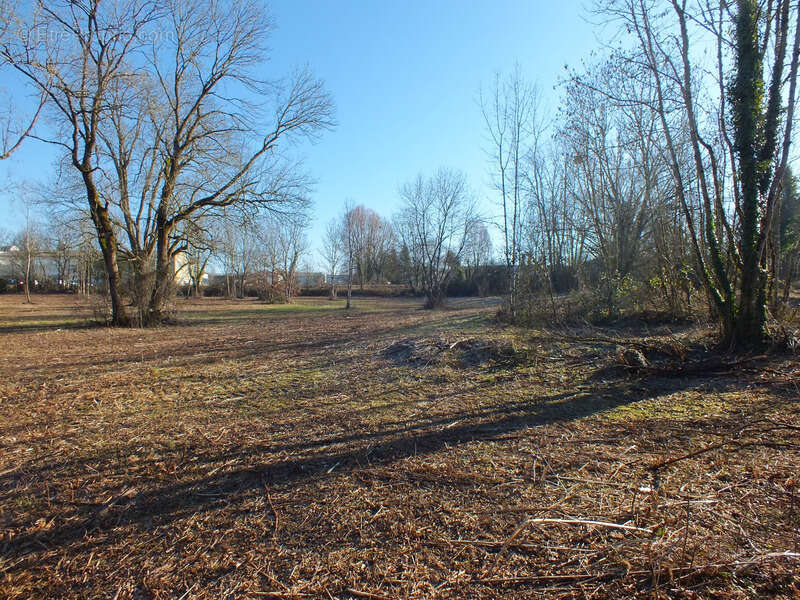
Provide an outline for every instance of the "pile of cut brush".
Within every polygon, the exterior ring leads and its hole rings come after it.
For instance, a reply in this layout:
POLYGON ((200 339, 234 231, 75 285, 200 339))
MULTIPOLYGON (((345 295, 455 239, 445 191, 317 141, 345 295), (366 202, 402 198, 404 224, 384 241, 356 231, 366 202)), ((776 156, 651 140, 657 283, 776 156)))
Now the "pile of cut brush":
POLYGON ((746 356, 732 356, 709 351, 699 347, 690 349, 678 342, 666 343, 662 340, 653 341, 647 340, 641 341, 619 340, 610 362, 599 369, 598 374, 609 374, 609 372, 669 377, 706 376, 729 374, 742 369, 753 369, 763 365, 768 359, 768 355, 746 356))
POLYGON ((453 341, 443 337, 428 338, 420 337, 402 339, 391 344, 382 350, 382 355, 396 363, 421 367, 446 365, 464 368, 486 365, 497 367, 511 367, 526 363, 529 359, 529 350, 515 347, 510 341, 480 338, 464 338, 453 341))

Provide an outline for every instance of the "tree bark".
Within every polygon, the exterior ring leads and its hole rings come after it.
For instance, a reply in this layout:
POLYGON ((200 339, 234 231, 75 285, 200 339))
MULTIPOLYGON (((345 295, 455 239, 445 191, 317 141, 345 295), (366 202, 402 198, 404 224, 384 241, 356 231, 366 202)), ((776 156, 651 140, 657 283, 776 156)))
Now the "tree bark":
POLYGON ((106 270, 108 282, 108 288, 112 309, 111 324, 115 326, 127 326, 131 323, 125 310, 120 288, 120 280, 117 256, 117 242, 116 237, 107 207, 100 203, 91 173, 84 170, 82 173, 85 186, 92 219, 94 223, 106 270))
POLYGON ((146 317, 146 324, 151 325, 162 321, 165 317, 165 310, 173 275, 172 257, 169 246, 171 227, 167 219, 163 202, 157 211, 156 222, 156 230, 157 234, 155 279, 146 317))
MULTIPOLYGON (((349 250, 348 255, 348 271, 347 294, 346 309, 351 309, 352 287, 352 277, 353 273, 352 266, 352 250, 349 250)), ((350 232, 348 229, 348 236, 352 234, 350 232)), ((348 239, 348 244, 352 243, 348 239)))
MULTIPOLYGON (((26 297, 26 303, 30 304, 32 303, 30 295, 30 278, 31 260, 31 256, 30 245, 26 250, 26 264, 24 284, 24 289, 26 297)), ((31 241, 27 240, 26 242, 29 246, 30 242, 31 241)))
POLYGON ((734 143, 738 161, 738 177, 740 184, 741 227, 740 250, 742 261, 740 295, 733 333, 736 339, 727 341, 740 345, 760 345, 766 338, 765 278, 762 269, 762 258, 759 252, 759 185, 761 170, 759 158, 759 123, 761 112, 761 98, 763 94, 762 64, 758 41, 757 7, 755 0, 739 0, 736 21, 736 45, 737 67, 732 93, 732 110, 735 127, 734 143))

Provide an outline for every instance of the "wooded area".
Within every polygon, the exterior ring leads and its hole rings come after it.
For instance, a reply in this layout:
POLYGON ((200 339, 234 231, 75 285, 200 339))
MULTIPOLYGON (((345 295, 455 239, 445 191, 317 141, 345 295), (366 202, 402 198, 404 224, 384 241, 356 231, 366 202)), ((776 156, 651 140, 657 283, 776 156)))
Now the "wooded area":
POLYGON ((28 121, 9 117, 2 156, 10 156, 34 131, 42 113, 57 126, 45 140, 64 149, 63 172, 47 199, 61 217, 38 227, 50 230, 33 241, 30 226, 16 236, 14 247, 29 255, 49 237, 51 254, 67 239, 76 251, 89 229, 93 229, 114 325, 162 323, 174 292, 175 271, 184 269, 196 294, 213 263, 226 274, 225 294, 243 297, 249 276, 262 297, 290 299, 298 286, 295 275, 316 244, 332 291, 337 279, 363 287, 365 283, 401 283, 426 296, 428 307, 440 306, 447 291, 507 295, 507 317, 513 322, 612 318, 627 310, 656 310, 674 317, 712 318, 720 324, 722 347, 754 348, 771 340, 787 313, 800 259, 800 202, 790 164, 798 61, 797 8, 789 2, 740 2, 735 9, 723 3, 613 1, 597 3, 594 16, 626 34, 626 41, 568 74, 557 119, 546 118, 538 89, 517 67, 498 77, 480 93, 489 163, 501 213, 499 223, 481 211, 463 173, 444 168, 409 181, 398 190, 404 207, 390 219, 350 200, 323 240, 308 240, 311 178, 281 150, 335 126, 333 99, 308 70, 271 82, 257 76, 271 25, 264 8, 255 2, 237 3, 232 13, 219 4, 127 2, 109 8, 95 3, 48 4, 15 13, 4 4, 2 59, 42 100, 28 121), (493 253, 491 227, 499 225, 501 247, 493 253), (241 99, 220 92, 231 86, 249 90, 241 99), (132 297, 136 315, 129 315, 122 296, 132 297), (505 266, 505 277, 499 280, 492 266, 505 266))

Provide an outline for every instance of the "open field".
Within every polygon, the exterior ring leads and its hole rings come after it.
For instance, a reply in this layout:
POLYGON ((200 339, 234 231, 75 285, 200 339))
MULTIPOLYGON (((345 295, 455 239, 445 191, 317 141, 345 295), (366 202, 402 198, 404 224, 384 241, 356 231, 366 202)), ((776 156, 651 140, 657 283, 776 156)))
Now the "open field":
MULTIPOLYGON (((39 297, 28 307, 19 296, 0 296, 0 598, 277 598, 485 598, 564 597, 797 598, 800 593, 800 364, 796 358, 775 356, 675 375, 655 369, 630 372, 614 367, 615 345, 606 338, 618 332, 582 331, 590 340, 502 327, 493 321, 493 306, 481 300, 454 301, 448 311, 421 311, 419 301, 356 299, 353 312, 342 311, 343 303, 307 298, 286 307, 208 299, 180 304, 179 323, 149 330, 117 330, 87 325, 93 310, 76 297, 39 297)), ((673 347, 697 348, 703 334, 658 327, 638 331, 673 347)))

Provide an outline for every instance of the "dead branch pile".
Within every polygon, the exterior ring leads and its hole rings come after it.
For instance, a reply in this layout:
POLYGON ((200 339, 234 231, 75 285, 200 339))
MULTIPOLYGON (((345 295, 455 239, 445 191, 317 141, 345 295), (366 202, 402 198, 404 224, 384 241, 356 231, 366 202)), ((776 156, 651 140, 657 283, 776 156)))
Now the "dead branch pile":
POLYGON ((509 341, 479 338, 465 338, 454 341, 442 337, 430 338, 408 338, 394 342, 382 350, 382 355, 396 363, 422 367, 434 365, 444 365, 467 368, 483 365, 504 366, 515 366, 527 361, 529 357, 529 351, 517 348, 509 341))

